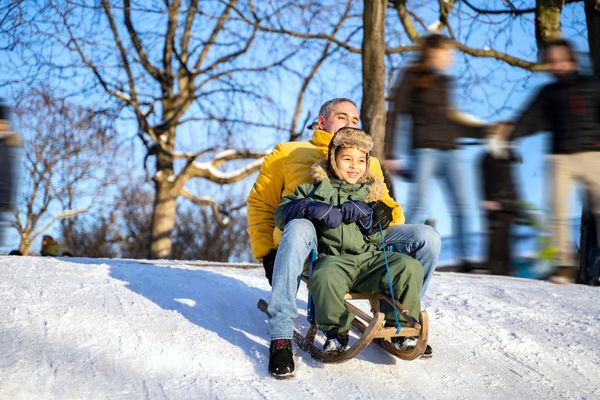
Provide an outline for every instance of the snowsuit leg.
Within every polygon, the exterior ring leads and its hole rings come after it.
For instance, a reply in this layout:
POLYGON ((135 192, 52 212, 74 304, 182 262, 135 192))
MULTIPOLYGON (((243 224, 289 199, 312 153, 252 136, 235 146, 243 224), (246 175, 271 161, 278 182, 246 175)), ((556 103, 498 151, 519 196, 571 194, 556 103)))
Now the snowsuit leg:
POLYGON ((354 316, 346 310, 343 299, 344 295, 349 292, 350 286, 360 271, 359 269, 360 261, 365 258, 364 255, 344 255, 340 256, 321 256, 318 261, 316 267, 311 276, 307 286, 312 295, 314 301, 316 321, 318 326, 323 332, 327 332, 336 327, 339 332, 345 332, 349 330, 351 322, 354 316))
MULTIPOLYGON (((319 327, 324 333, 336 327, 341 332, 349 330, 353 315, 346 310, 343 300, 343 296, 350 291, 373 293, 389 293, 389 286, 384 256, 380 250, 359 255, 343 256, 326 256, 320 259, 314 272, 309 281, 308 286, 315 302, 316 318, 319 327)), ((388 260, 395 298, 399 300, 409 311, 414 318, 418 319, 420 311, 420 293, 423 282, 423 270, 421 264, 411 257, 403 254, 388 252, 388 260)), ((393 309, 386 310, 386 320, 394 321, 393 309)))
MULTIPOLYGON (((421 309, 420 298, 420 293, 423 282, 423 269, 420 263, 412 257, 404 254, 388 252, 387 256, 395 299, 401 302, 410 313, 411 316, 418 320, 421 309)), ((379 293, 389 293, 389 284, 383 252, 377 252, 369 267, 363 268, 351 289, 358 292, 379 293)), ((381 309, 385 314, 386 321, 395 322, 393 307, 386 307, 381 309)))

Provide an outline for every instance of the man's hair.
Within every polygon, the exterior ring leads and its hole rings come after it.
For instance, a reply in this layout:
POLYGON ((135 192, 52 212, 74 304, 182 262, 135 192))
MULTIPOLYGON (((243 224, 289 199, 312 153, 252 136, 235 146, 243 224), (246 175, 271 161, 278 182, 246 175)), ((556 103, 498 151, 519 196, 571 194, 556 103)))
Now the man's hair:
POLYGON ((332 109, 336 104, 346 102, 350 103, 356 107, 357 108, 358 108, 355 102, 352 100, 348 98, 336 98, 329 100, 322 104, 319 110, 319 115, 325 116, 326 117, 331 113, 332 109))
POLYGON ((548 41, 543 47, 543 51, 544 61, 547 54, 548 49, 552 47, 561 47, 567 50, 569 57, 569 61, 570 61, 576 64, 578 63, 577 53, 575 47, 572 42, 564 38, 558 38, 548 41))
POLYGON ((445 48, 450 46, 454 46, 454 41, 448 37, 444 35, 440 34, 430 34, 420 39, 420 43, 421 51, 425 51, 428 49, 440 49, 445 48))

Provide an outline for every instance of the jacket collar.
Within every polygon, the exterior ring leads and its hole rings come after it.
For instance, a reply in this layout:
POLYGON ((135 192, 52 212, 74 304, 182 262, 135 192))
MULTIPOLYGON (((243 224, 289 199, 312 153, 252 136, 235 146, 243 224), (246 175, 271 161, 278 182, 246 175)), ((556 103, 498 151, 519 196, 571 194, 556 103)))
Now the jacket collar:
POLYGON ((313 135, 311 140, 310 141, 312 144, 318 147, 328 147, 334 135, 326 131, 318 129, 314 129, 316 130, 313 130, 313 135))

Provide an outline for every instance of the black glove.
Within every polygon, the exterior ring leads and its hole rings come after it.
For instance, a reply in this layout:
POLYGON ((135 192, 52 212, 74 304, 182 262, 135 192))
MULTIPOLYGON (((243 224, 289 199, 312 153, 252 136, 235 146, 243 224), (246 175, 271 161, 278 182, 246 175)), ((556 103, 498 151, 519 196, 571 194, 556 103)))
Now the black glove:
POLYGON ((382 229, 386 229, 393 220, 392 212, 392 208, 388 206, 380 200, 369 203, 373 211, 373 223, 374 229, 379 229, 379 224, 381 224, 382 229))
POLYGON ((285 224, 294 219, 306 218, 306 213, 307 205, 310 204, 311 200, 307 198, 303 198, 289 202, 282 207, 282 215, 284 223, 285 224))
POLYGON ((363 219, 368 216, 370 220, 370 215, 372 211, 371 207, 366 203, 362 201, 358 200, 349 200, 344 203, 340 206, 340 211, 342 215, 344 223, 348 224, 356 222, 360 219, 363 219))
POLYGON ((268 254, 263 257, 263 267, 265 270, 265 275, 268 280, 269 283, 272 287, 272 279, 274 267, 275 258, 277 253, 277 249, 272 249, 268 254))
POLYGON ((306 217, 313 220, 322 222, 330 228, 335 228, 341 224, 342 224, 342 215, 339 208, 329 204, 318 201, 312 201, 306 205, 306 217))

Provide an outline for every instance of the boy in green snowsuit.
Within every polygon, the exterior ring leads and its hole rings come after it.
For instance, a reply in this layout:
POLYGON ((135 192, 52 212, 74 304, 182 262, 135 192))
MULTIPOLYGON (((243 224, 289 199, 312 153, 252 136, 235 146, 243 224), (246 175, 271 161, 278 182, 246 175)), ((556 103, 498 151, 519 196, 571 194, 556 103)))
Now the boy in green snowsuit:
MULTIPOLYGON (((384 253, 378 246, 380 242, 380 228, 373 215, 370 203, 380 198, 383 182, 368 171, 369 155, 373 145, 372 138, 361 129, 346 127, 339 130, 330 142, 327 159, 314 164, 311 170, 314 183, 299 185, 294 193, 283 197, 275 213, 275 220, 280 230, 292 219, 305 218, 314 222, 318 237, 318 261, 308 283, 308 287, 314 299, 317 325, 327 336, 324 352, 342 352, 348 344, 348 333, 353 316, 345 309, 343 296, 350 291, 373 293, 389 292, 389 285, 386 269, 384 253)), ((388 251, 387 256, 394 295, 409 311, 412 316, 418 320, 420 311, 420 292, 423 280, 423 268, 418 261, 407 255, 388 251)), ((395 320, 393 308, 386 312, 386 322, 393 324, 395 320)))

